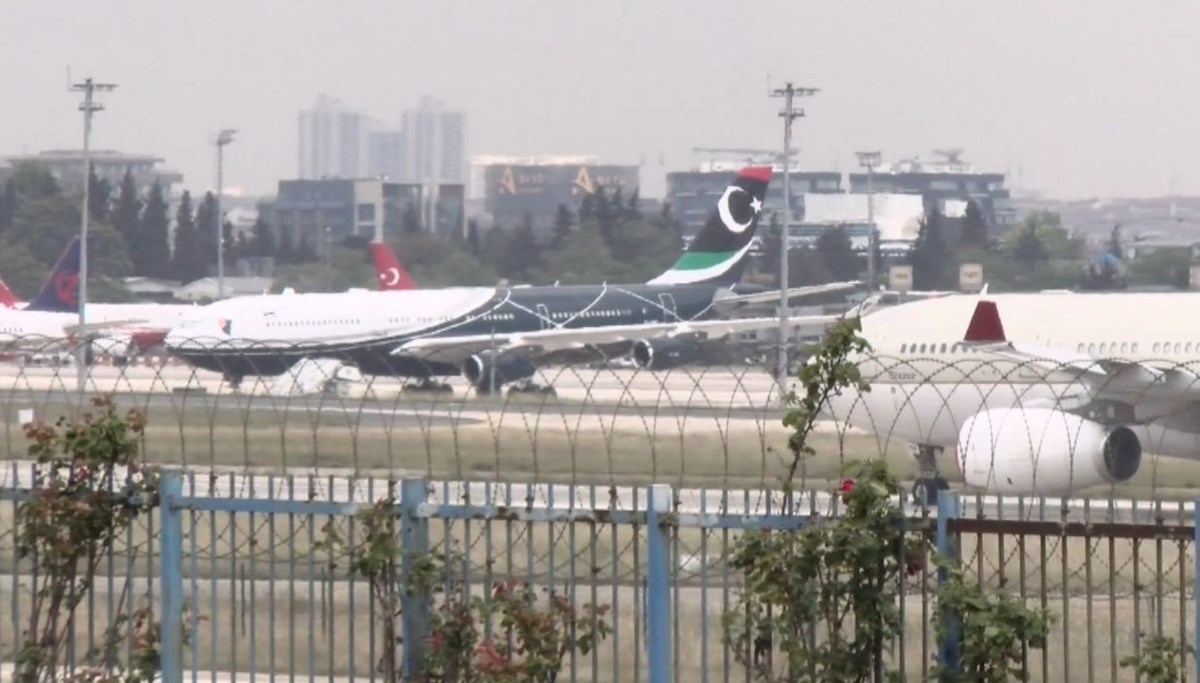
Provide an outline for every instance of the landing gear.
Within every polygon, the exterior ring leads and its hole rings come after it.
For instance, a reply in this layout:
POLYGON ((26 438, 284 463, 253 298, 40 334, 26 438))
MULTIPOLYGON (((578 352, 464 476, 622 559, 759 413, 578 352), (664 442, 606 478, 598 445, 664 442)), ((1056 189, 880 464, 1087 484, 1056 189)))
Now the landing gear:
POLYGON ((917 445, 915 455, 918 462, 919 474, 912 488, 912 495, 915 504, 924 506, 937 505, 938 491, 950 489, 947 481, 939 475, 937 460, 944 448, 936 446, 917 445))
POLYGON ((553 397, 557 396, 556 391, 553 386, 538 384, 527 378, 513 384, 509 389, 509 395, 520 394, 534 394, 553 397))
POLYGON ((424 378, 418 382, 405 384, 402 388, 402 392, 447 393, 452 393, 453 389, 450 384, 441 382, 436 382, 429 378, 424 378))
POLYGON ((240 375, 232 375, 226 374, 223 379, 229 385, 232 392, 237 393, 240 391, 241 382, 244 378, 240 375))

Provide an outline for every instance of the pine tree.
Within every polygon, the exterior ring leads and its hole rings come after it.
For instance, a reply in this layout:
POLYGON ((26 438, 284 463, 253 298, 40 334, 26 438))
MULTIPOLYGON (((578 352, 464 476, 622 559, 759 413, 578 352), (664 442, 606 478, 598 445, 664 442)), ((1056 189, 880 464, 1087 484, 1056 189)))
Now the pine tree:
POLYGON ((221 233, 223 257, 224 264, 227 269, 233 264, 240 255, 236 249, 237 243, 234 237, 232 224, 227 219, 222 225, 221 233))
POLYGON ((216 264, 216 250, 217 246, 216 229, 216 213, 217 209, 215 195, 211 192, 206 192, 196 212, 195 223, 195 261, 202 269, 196 277, 204 277, 210 272, 209 267, 216 264))
POLYGON ((176 226, 174 236, 174 245, 172 257, 172 277, 184 283, 190 282, 203 276, 203 269, 199 262, 199 255, 197 251, 197 235, 190 192, 184 190, 176 214, 176 226))
POLYGON ((989 245, 988 225, 975 200, 969 200, 963 217, 961 242, 964 247, 986 249, 989 245))
POLYGON ((913 268, 913 285, 915 290, 936 290, 944 288, 950 262, 950 250, 944 235, 941 214, 936 208, 927 212, 921 223, 917 239, 909 255, 909 261, 913 268))
POLYGON ((849 235, 843 227, 837 227, 823 232, 816 242, 815 249, 821 261, 832 277, 839 281, 848 281, 854 279, 858 276, 859 266, 858 258, 854 251, 849 235))
POLYGON ((112 187, 107 178, 101 178, 96 175, 93 165, 89 172, 89 195, 88 200, 90 217, 94 220, 104 222, 108 220, 112 197, 112 187))
POLYGON ((146 205, 141 217, 138 239, 129 245, 135 274, 152 277, 165 278, 170 277, 172 271, 171 256, 169 207, 161 184, 156 180, 148 194, 146 205))
POLYGON ((131 172, 127 169, 118 187, 118 195, 110 216, 109 222, 131 247, 137 242, 140 230, 140 216, 142 208, 142 202, 138 194, 137 186, 131 172))
POLYGON ((1118 224, 1113 227, 1111 232, 1107 252, 1118 260, 1123 260, 1123 250, 1121 238, 1121 226, 1118 224))
POLYGON ((469 252, 472 256, 478 257, 481 252, 481 245, 478 224, 474 219, 468 220, 467 229, 466 245, 469 252))
POLYGON ((1034 268, 1047 258, 1046 247, 1038 233, 1036 224, 1030 221, 1021 231, 1013 251, 1014 258, 1020 263, 1030 268, 1034 268))
POLYGON ((573 222, 573 217, 569 208, 564 204, 559 204, 556 212, 554 232, 556 242, 560 241, 570 234, 573 222))
POLYGON ((247 245, 245 254, 255 257, 277 257, 277 248, 274 234, 271 228, 263 217, 259 214, 250 231, 251 235, 247 245))
POLYGON ((16 210, 17 201, 15 184, 11 178, 6 181, 2 192, 0 192, 0 232, 11 227, 16 210))
POLYGON ((422 230, 420 215, 416 203, 414 202, 407 206, 402 216, 402 230, 404 233, 411 234, 419 232, 422 230))

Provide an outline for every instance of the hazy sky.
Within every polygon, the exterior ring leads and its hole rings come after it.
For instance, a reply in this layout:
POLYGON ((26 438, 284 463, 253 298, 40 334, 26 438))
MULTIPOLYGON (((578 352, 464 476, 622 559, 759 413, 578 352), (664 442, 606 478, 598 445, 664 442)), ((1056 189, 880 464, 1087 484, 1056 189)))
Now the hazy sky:
POLYGON ((646 162, 642 182, 650 196, 662 193, 661 154, 670 170, 697 162, 692 146, 778 146, 782 136, 777 101, 766 97, 768 77, 823 89, 805 102, 809 117, 796 122, 795 137, 805 168, 849 170, 855 149, 880 148, 887 159, 928 153, 935 147, 961 147, 977 167, 1010 172, 1010 184, 1061 197, 1200 194, 1199 4, 1193 0, 1069 0, 821 1, 609 0, 597 1, 210 0, 168 3, 161 0, 0 0, 5 28, 0 53, 0 154, 81 146, 80 96, 66 91, 66 73, 119 84, 94 124, 94 146, 162 155, 194 192, 215 185, 213 133, 224 126, 241 130, 226 156, 226 185, 272 194, 277 179, 296 176, 297 111, 325 92, 388 122, 427 93, 467 112, 469 152, 596 154, 611 162, 646 162))

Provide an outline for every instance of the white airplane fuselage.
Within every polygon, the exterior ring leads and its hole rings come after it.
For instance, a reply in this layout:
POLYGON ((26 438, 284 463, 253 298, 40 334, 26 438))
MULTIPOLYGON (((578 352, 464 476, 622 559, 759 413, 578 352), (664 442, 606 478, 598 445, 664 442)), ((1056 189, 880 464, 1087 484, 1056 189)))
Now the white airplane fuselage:
MULTIPOLYGON (((856 360, 871 388, 868 392, 845 391, 829 403, 828 414, 855 427, 915 444, 955 448, 966 420, 983 411, 1058 407, 1064 410, 1082 409, 1094 402, 1095 391, 1064 365, 1049 366, 1003 358, 961 343, 979 297, 962 295, 923 300, 881 309, 863 316, 861 334, 871 346, 870 353, 856 360)), ((997 304, 1006 338, 1011 342, 1035 345, 1068 356, 1126 360, 1158 368, 1173 368, 1200 372, 1200 319, 1189 314, 1200 306, 1200 293, 1038 293, 986 295, 997 304)), ((1147 452, 1182 458, 1200 458, 1200 386, 1157 387, 1131 383, 1123 394, 1119 377, 1113 377, 1106 399, 1128 404, 1133 420, 1118 420, 1136 433, 1147 452)))

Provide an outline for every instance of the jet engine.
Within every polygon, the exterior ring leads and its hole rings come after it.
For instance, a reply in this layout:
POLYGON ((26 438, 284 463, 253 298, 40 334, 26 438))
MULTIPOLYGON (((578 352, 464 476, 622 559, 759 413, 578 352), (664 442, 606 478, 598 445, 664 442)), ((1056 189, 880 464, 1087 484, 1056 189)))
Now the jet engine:
POLYGON ((653 370, 663 370, 673 368, 695 359, 700 355, 700 346, 693 341, 684 339, 658 338, 637 340, 632 346, 632 356, 638 367, 653 370))
POLYGON ((506 383, 526 379, 533 376, 536 371, 535 366, 524 356, 514 353, 495 353, 491 351, 485 351, 470 356, 463 362, 462 369, 463 376, 482 394, 499 388, 506 383))
POLYGON ((1082 488, 1127 481, 1137 473, 1142 460, 1142 447, 1136 434, 1126 426, 1110 427, 1069 413, 1047 408, 1023 409, 1015 408, 983 411, 972 416, 961 426, 958 439, 958 458, 967 484, 1000 494, 1061 496, 1082 488))

